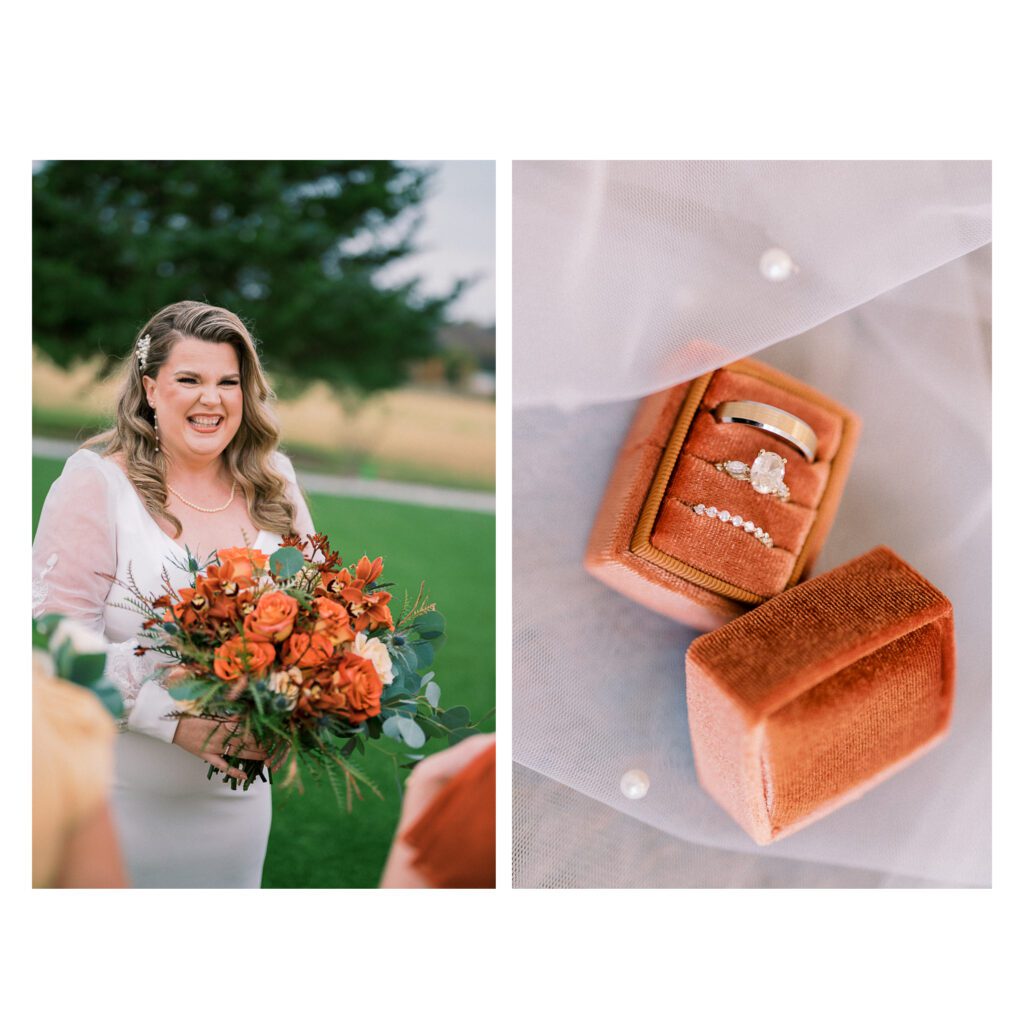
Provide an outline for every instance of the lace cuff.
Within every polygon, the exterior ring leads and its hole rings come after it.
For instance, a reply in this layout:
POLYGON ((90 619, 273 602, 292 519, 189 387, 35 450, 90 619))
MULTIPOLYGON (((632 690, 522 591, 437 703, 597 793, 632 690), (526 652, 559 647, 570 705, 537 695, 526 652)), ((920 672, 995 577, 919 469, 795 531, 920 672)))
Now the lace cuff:
POLYGON ((124 713, 118 724, 119 730, 138 732, 168 742, 172 742, 178 720, 166 717, 178 706, 163 685, 158 661, 159 656, 151 651, 140 657, 133 654, 139 642, 131 640, 118 644, 110 644, 107 653, 106 675, 118 686, 124 706, 124 713))

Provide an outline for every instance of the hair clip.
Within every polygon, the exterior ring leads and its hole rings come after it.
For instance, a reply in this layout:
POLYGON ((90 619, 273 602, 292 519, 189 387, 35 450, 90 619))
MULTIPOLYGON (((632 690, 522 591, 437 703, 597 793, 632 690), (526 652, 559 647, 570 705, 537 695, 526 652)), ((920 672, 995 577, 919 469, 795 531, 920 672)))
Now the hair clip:
POLYGON ((151 341, 151 335, 147 334, 139 339, 136 346, 136 352, 138 356, 140 372, 144 369, 147 360, 151 341))

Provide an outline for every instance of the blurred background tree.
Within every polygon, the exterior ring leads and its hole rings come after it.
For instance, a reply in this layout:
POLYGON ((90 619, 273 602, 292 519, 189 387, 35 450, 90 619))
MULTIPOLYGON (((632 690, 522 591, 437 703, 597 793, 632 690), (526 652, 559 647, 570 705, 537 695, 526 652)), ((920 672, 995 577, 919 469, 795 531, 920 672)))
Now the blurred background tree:
POLYGON ((34 174, 34 344, 62 369, 102 354, 101 373, 122 358, 145 319, 163 305, 186 298, 205 301, 236 311, 264 341, 260 353, 280 392, 294 392, 314 380, 341 391, 366 392, 391 387, 405 380, 410 364, 435 354, 446 311, 462 286, 441 297, 423 297, 417 278, 388 288, 374 279, 378 270, 410 253, 430 172, 391 161, 75 161, 46 163, 34 174))

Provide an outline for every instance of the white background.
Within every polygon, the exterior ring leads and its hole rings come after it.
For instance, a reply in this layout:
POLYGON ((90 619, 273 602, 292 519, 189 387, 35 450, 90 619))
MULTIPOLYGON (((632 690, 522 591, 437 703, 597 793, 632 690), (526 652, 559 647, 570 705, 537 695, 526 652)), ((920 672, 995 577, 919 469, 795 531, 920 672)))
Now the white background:
MULTIPOLYGON (((1017 347, 1021 336, 1021 161, 1013 149, 1019 117, 1019 36, 990 3, 734 4, 699 8, 645 2, 487 6, 476 3, 360 5, 183 2, 172 6, 115 4, 20 6, 7 13, 3 62, 6 122, 3 176, 8 421, 7 471, 18 476, 6 507, 11 700, 4 855, 7 997, 17 1019, 175 1020, 385 1017, 404 1020, 577 1019, 1010 1020, 1019 961, 1020 791, 1020 529, 1017 347), (500 388, 508 388, 510 158, 992 158, 995 162, 995 755, 995 890, 955 892, 685 891, 514 891, 482 892, 61 893, 29 890, 28 651, 26 645, 29 507, 30 163, 40 158, 275 157, 315 156, 498 160, 497 305, 500 388)), ((509 723, 509 395, 499 393, 499 729, 509 723)), ((499 748, 499 858, 507 866, 509 823, 507 745, 499 748)))

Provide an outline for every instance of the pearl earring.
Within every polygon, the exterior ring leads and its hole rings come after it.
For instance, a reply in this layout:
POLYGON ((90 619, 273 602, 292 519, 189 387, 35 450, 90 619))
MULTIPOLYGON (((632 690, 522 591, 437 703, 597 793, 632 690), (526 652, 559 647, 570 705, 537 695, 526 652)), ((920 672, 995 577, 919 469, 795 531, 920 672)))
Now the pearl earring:
POLYGON ((155 452, 159 453, 160 449, 159 444, 159 432, 158 421, 155 406, 152 406, 154 414, 154 430, 156 437, 155 452))

